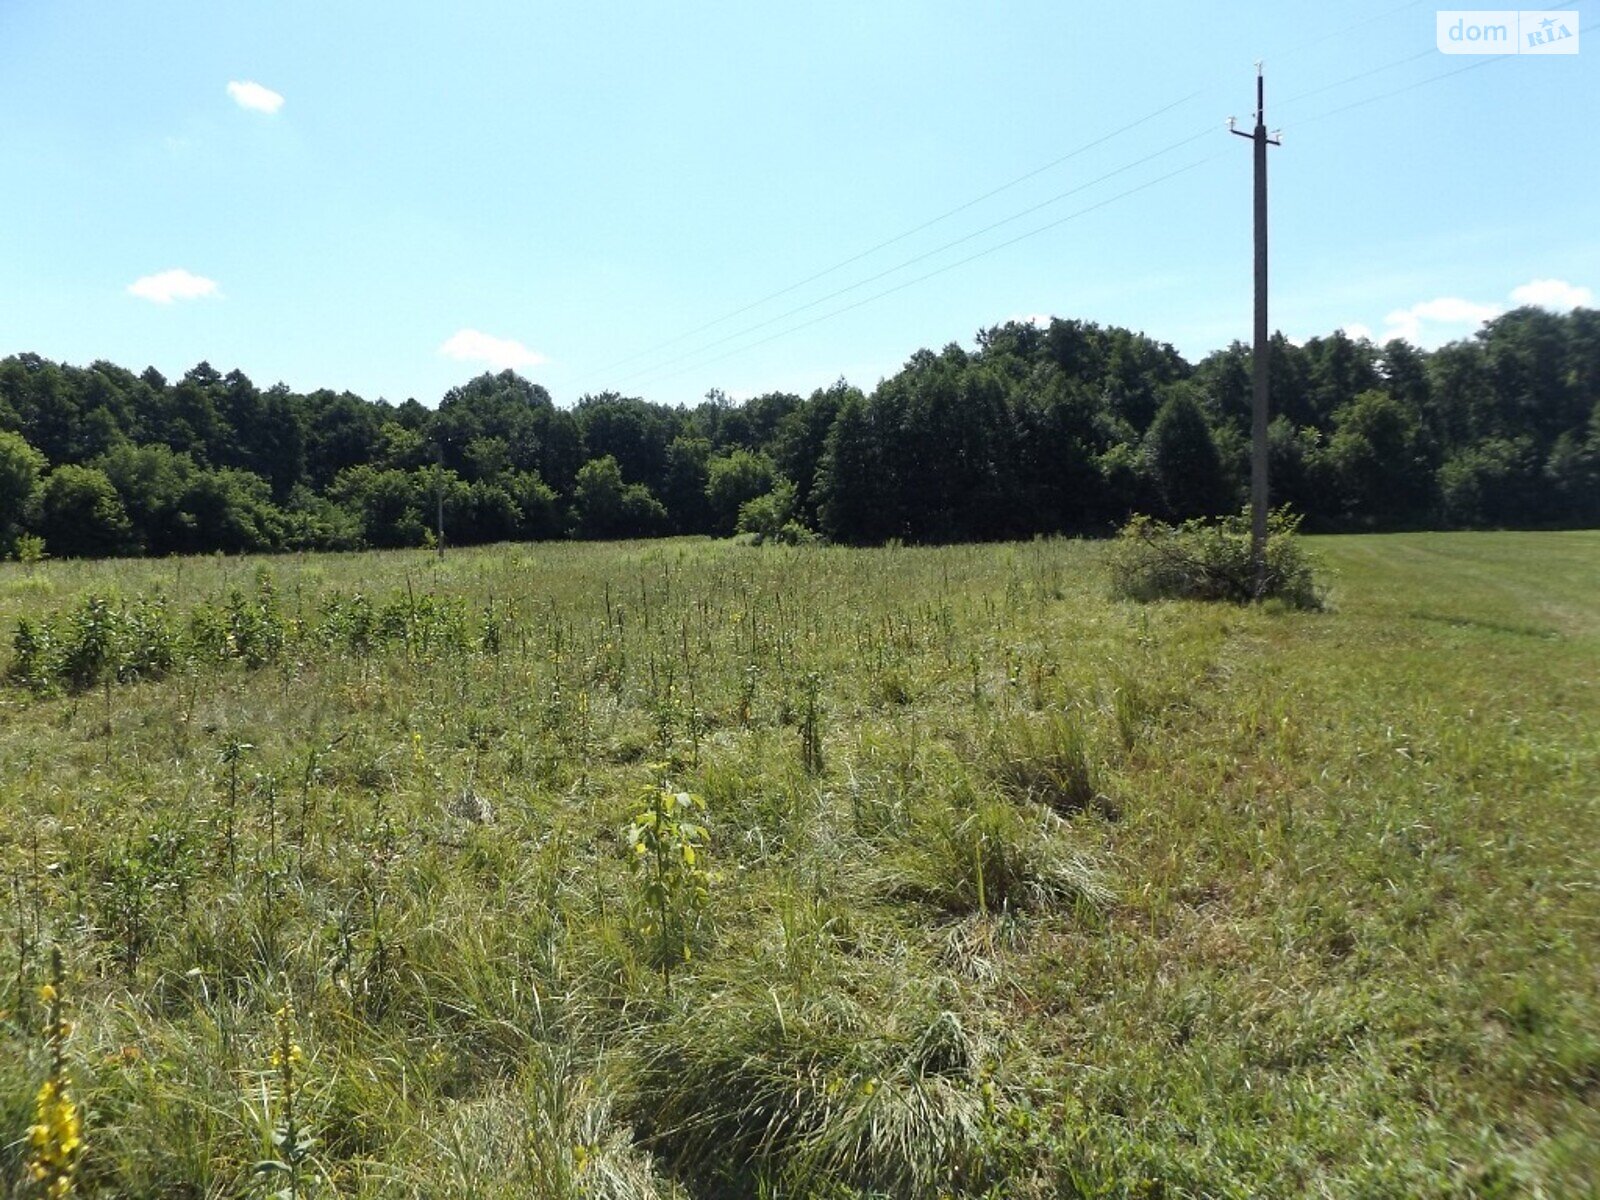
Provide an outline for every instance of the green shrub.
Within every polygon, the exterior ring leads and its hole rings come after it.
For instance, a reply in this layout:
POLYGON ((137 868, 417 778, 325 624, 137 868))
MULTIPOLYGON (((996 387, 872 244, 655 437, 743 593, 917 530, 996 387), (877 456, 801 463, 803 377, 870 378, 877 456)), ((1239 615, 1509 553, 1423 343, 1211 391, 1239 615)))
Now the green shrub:
POLYGON ((7 677, 20 685, 38 690, 47 688, 54 673, 55 648, 53 627, 47 622, 36 622, 23 616, 18 621, 13 641, 13 658, 7 669, 7 677))
POLYGON ((673 965, 691 961, 693 934, 709 901, 710 877, 702 864, 709 831, 696 819, 706 806, 702 797, 673 789, 665 780, 646 787, 640 796, 641 808, 634 814, 625 839, 631 850, 629 864, 642 880, 642 931, 651 940, 654 960, 669 983, 673 965))
POLYGON ((1122 529, 1109 557, 1113 591, 1120 598, 1146 602, 1159 599, 1225 600, 1239 603, 1275 599, 1297 609, 1317 609, 1323 605, 1311 562, 1296 539, 1300 518, 1280 508, 1269 516, 1265 579, 1258 590, 1251 550, 1250 518, 1247 512, 1213 521, 1194 519, 1175 526, 1138 515, 1122 529))
POLYGON ((29 565, 34 565, 42 561, 47 557, 44 538, 29 534, 21 534, 16 537, 12 551, 17 561, 29 565))
POLYGON ((811 544, 817 540, 815 535, 803 524, 795 519, 796 499, 796 488, 789 480, 780 478, 769 492, 745 502, 739 508, 737 527, 739 533, 752 535, 755 545, 771 542, 787 545, 811 544))
POLYGON ((292 647, 308 646, 336 655, 362 657, 384 649, 402 652, 414 662, 432 662, 445 655, 494 654, 510 618, 486 617, 481 635, 461 598, 408 591, 377 604, 359 592, 347 598, 336 592, 323 599, 315 616, 303 619, 286 613, 275 592, 270 574, 258 570, 253 589, 231 588, 224 600, 199 602, 185 615, 173 613, 162 595, 140 595, 130 603, 94 594, 82 596, 74 607, 46 617, 19 617, 12 641, 13 653, 0 678, 43 693, 60 686, 78 692, 106 681, 158 680, 186 664, 215 666, 236 661, 252 671, 281 661, 292 647))

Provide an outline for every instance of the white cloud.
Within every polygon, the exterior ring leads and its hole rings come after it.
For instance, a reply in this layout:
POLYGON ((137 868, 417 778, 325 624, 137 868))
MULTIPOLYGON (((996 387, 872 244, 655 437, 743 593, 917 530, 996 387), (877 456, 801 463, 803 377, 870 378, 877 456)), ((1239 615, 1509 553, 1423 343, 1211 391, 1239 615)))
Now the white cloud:
POLYGON ((1512 290, 1511 298, 1517 305, 1532 305, 1556 312, 1569 310, 1576 307, 1592 306, 1595 296, 1590 288, 1573 285, 1563 280, 1539 278, 1512 290))
POLYGON ((230 81, 226 88, 227 93, 240 107, 254 111, 270 114, 275 114, 283 106, 285 99, 281 94, 252 81, 230 81))
POLYGON ((1470 333, 1483 323, 1495 317, 1502 311, 1499 305, 1478 303, 1457 297, 1441 297, 1390 312, 1384 317, 1383 342, 1399 338, 1425 348, 1433 348, 1470 333))
POLYGON ((1499 306, 1494 304, 1482 304, 1455 297, 1444 297, 1420 303, 1405 311, 1423 320, 1444 323, 1459 323, 1477 324, 1491 319, 1501 311, 1499 306))
POLYGON ((1373 340, 1373 333, 1370 327, 1358 322, 1350 322, 1341 327, 1346 336, 1352 340, 1358 341, 1364 339, 1373 340))
POLYGON ((183 269, 177 268, 142 277, 126 287, 127 292, 136 297, 160 304, 169 304, 176 300, 187 300, 208 297, 220 297, 221 293, 216 282, 183 269))
POLYGON ((485 362, 497 370, 516 369, 543 364, 548 361, 546 357, 515 340, 498 338, 473 329, 461 329, 440 346, 439 353, 460 361, 485 362))
MULTIPOLYGON (((1478 302, 1458 297, 1439 297, 1392 311, 1385 316, 1381 334, 1374 336, 1368 326, 1353 322, 1344 325, 1345 332, 1353 338, 1366 336, 1381 344, 1397 337, 1426 349, 1433 349, 1449 341, 1468 336, 1484 323, 1502 315, 1505 305, 1478 302)), ((1513 305, 1533 305, 1555 313, 1594 305, 1594 291, 1557 279, 1536 279, 1513 289, 1508 296, 1513 305)))

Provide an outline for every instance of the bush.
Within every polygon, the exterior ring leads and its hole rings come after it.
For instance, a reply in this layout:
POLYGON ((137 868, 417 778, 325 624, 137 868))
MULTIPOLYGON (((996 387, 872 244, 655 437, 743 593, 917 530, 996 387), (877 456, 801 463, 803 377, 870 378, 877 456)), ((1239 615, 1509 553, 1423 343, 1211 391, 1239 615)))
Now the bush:
POLYGON ((763 454, 755 454, 743 449, 736 449, 730 455, 714 457, 709 461, 705 493, 716 532, 724 537, 736 532, 741 507, 746 503, 771 492, 776 481, 773 463, 763 454))
POLYGON ((21 534, 16 537, 13 547, 13 553, 16 561, 29 565, 35 565, 48 557, 44 539, 35 535, 21 534))
POLYGON ((1196 519, 1174 526, 1138 515, 1122 529, 1110 557, 1113 593, 1120 597, 1145 602, 1160 599, 1226 600, 1241 603, 1274 598, 1294 608, 1320 609, 1321 595, 1315 584, 1313 566, 1297 539, 1300 518, 1280 508, 1269 515, 1265 580, 1258 591, 1252 559, 1249 512, 1212 522, 1196 519))
POLYGON ((91 593, 83 597, 74 608, 51 620, 19 619, 13 641, 13 658, 5 673, 15 683, 45 693, 62 683, 71 691, 82 691, 109 679, 120 681, 163 678, 178 664, 180 641, 162 597, 140 597, 133 606, 91 593))
POLYGON ((626 537, 649 537, 661 532, 668 523, 667 510, 642 483, 625 484, 618 463, 612 455, 606 455, 586 463, 578 472, 574 490, 573 520, 577 534, 582 538, 599 539, 626 537))
POLYGON ((98 469, 69 464, 56 468, 46 479, 36 494, 36 512, 33 532, 43 537, 58 557, 103 557, 123 553, 134 546, 133 532, 120 497, 107 476, 98 469))
POLYGON ((780 478, 769 492, 747 501, 740 506, 737 527, 739 533, 752 535, 755 545, 771 542, 786 545, 810 544, 816 540, 815 535, 794 517, 796 506, 796 488, 792 482, 780 478))

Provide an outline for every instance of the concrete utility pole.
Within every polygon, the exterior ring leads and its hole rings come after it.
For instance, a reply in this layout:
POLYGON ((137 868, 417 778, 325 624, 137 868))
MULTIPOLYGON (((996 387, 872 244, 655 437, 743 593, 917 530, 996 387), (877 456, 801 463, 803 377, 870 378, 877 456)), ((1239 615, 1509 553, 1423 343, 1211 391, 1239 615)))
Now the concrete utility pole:
POLYGON ((1264 594, 1266 581, 1266 549, 1269 502, 1268 468, 1269 378, 1267 174, 1267 145, 1281 145, 1280 137, 1268 137, 1264 119, 1264 80, 1262 64, 1258 62, 1256 120, 1252 134, 1233 128, 1233 119, 1228 120, 1231 133, 1252 139, 1254 146, 1254 326, 1251 500, 1252 531, 1252 554, 1257 598, 1264 594))

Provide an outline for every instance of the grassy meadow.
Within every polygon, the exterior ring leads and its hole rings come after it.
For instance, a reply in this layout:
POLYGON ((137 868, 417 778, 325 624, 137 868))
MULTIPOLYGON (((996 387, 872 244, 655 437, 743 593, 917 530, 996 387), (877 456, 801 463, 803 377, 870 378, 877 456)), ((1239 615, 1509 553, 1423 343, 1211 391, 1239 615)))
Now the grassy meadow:
POLYGON ((28 1131, 51 1058, 41 989, 61 951, 65 1070, 83 1119, 73 1194, 130 1197, 915 1197, 1580 1196, 1600 1185, 1600 533, 1427 534, 1308 539, 1331 590, 1323 613, 1110 600, 1102 544, 1064 541, 922 549, 764 548, 692 540, 265 558, 0 565, 0 1148, 0 1195, 27 1195, 28 1131))

